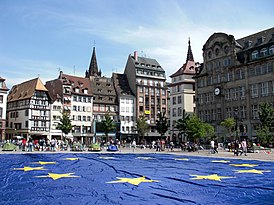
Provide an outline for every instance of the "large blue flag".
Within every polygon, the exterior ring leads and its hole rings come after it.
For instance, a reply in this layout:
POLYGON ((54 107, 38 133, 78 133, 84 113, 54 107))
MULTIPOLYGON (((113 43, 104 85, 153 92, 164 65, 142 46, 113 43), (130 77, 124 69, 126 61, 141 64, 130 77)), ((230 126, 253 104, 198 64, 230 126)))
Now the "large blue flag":
POLYGON ((113 204, 141 204, 148 204, 152 205, 161 204, 252 204, 274 204, 274 163, 264 161, 214 158, 182 156, 167 154, 109 154, 81 153, 77 154, 69 153, 62 154, 0 154, 0 204, 70 204, 74 205, 83 204, 100 204, 104 205, 113 204))

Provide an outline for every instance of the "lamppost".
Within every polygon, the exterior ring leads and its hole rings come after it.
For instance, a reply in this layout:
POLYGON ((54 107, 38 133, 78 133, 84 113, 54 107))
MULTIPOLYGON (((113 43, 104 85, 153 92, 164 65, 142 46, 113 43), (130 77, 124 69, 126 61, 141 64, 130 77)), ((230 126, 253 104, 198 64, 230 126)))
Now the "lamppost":
POLYGON ((239 117, 238 114, 238 110, 236 107, 234 110, 235 127, 236 135, 236 139, 234 140, 238 140, 238 121, 239 117))

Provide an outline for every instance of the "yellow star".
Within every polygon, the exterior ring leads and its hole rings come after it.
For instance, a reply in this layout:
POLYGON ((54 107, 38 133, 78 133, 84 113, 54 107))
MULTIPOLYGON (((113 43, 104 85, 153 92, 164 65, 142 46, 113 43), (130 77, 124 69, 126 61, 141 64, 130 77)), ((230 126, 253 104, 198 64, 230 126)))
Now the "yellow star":
POLYGON ((137 157, 137 159, 141 159, 146 160, 155 159, 151 157, 137 157))
POLYGON ((56 180, 62 178, 77 178, 81 176, 78 176, 71 175, 75 173, 72 173, 59 174, 53 173, 48 173, 48 175, 40 176, 36 176, 36 178, 53 178, 51 179, 56 180))
POLYGON ((120 180, 107 182, 105 183, 129 183, 134 185, 137 186, 141 183, 144 182, 160 182, 156 180, 154 180, 146 179, 144 175, 143 177, 133 178, 122 178, 118 177, 116 178, 120 180))
POLYGON ((252 173, 259 174, 263 174, 263 172, 272 172, 269 170, 260 170, 253 169, 249 170, 233 170, 237 173, 252 173))
POLYGON ((39 161, 37 162, 33 162, 33 164, 39 164, 43 165, 50 164, 56 164, 56 162, 49 162, 39 161))
POLYGON ((43 170, 47 170, 42 167, 24 167, 22 168, 14 168, 14 170, 22 170, 26 172, 27 171, 43 170))
POLYGON ((189 175, 192 176, 196 177, 194 178, 190 178, 195 180, 198 179, 205 179, 212 180, 221 181, 221 179, 230 178, 234 178, 236 177, 232 177, 220 176, 216 174, 214 174, 205 176, 199 175, 189 175))
POLYGON ((253 164, 229 164, 230 166, 241 167, 254 167, 259 165, 253 164))
POLYGON ((229 163, 231 161, 225 160, 213 160, 210 162, 219 163, 229 163))
POLYGON ((65 160, 76 161, 74 160, 79 160, 79 158, 65 158, 65 160))
POLYGON ((184 161, 189 161, 189 159, 185 158, 176 158, 173 160, 184 161))
POLYGON ((105 159, 115 159, 115 157, 109 157, 105 156, 101 156, 98 158, 105 159))

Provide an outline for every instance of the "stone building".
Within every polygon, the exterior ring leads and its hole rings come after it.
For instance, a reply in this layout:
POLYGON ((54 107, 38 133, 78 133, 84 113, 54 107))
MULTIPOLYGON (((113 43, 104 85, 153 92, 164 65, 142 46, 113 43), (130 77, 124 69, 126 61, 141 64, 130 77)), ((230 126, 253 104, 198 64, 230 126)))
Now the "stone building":
POLYGON ((203 65, 198 69, 195 77, 196 81, 196 112, 201 119, 213 125, 216 129, 220 141, 224 141, 227 136, 224 129, 220 126, 220 122, 227 118, 231 117, 237 119, 237 131, 232 138, 239 137, 248 137, 251 139, 256 137, 256 127, 259 122, 258 116, 259 106, 261 102, 274 102, 274 74, 273 70, 274 64, 274 28, 271 28, 236 40, 233 35, 229 35, 224 33, 215 33, 210 36, 203 47, 203 65))
POLYGON ((159 113, 163 113, 167 114, 168 108, 168 89, 166 83, 166 78, 164 69, 161 66, 155 59, 143 57, 138 56, 137 52, 134 52, 134 55, 129 55, 124 72, 127 77, 129 84, 129 86, 133 93, 136 98, 136 115, 137 119, 142 113, 146 116, 149 127, 149 131, 145 137, 146 141, 149 142, 153 140, 158 139, 160 136, 156 130, 156 122, 159 113))

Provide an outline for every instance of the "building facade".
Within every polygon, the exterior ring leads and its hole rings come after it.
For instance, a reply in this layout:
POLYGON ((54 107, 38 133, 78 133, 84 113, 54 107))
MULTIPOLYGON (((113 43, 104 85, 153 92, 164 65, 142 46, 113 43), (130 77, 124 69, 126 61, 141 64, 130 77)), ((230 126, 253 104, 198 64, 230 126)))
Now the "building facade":
POLYGON ((188 45, 188 51, 186 61, 177 71, 170 76, 172 82, 169 84, 170 90, 170 128, 172 139, 173 141, 177 141, 186 140, 183 136, 179 135, 179 131, 176 128, 176 122, 184 117, 184 114, 193 114, 195 110, 195 80, 192 78, 195 74, 196 63, 195 63, 190 44, 190 39, 188 45))
POLYGON ((5 83, 5 79, 0 77, 0 141, 3 141, 5 138, 6 123, 6 119, 7 101, 8 89, 5 83))
POLYGON ((131 91, 128 82, 127 78, 125 74, 120 74, 114 73, 113 72, 112 77, 114 84, 115 89, 118 97, 119 117, 120 127, 120 138, 121 140, 132 141, 135 137, 136 139, 136 131, 135 127, 136 123, 136 118, 135 109, 136 105, 135 101, 135 97, 131 91))
POLYGON ((256 128, 260 121, 258 117, 259 106, 261 102, 274 102, 274 74, 273 70, 274 64, 274 27, 237 40, 233 36, 223 33, 215 33, 211 35, 203 47, 203 55, 204 61, 202 66, 197 70, 196 81, 197 114, 203 120, 212 124, 216 129, 220 141, 224 141, 227 136, 224 130, 220 125, 221 122, 230 117, 237 119, 237 135, 240 137, 256 138, 256 128))
POLYGON ((50 95, 52 96, 51 125, 51 134, 58 138, 62 133, 56 129, 56 127, 60 121, 63 112, 69 113, 73 127, 72 132, 65 137, 72 138, 82 143, 90 144, 93 140, 93 128, 92 124, 93 120, 93 96, 91 86, 89 79, 82 77, 74 76, 65 74, 61 71, 58 79, 46 82, 46 86, 49 90, 50 95))
POLYGON ((146 116, 149 127, 149 131, 145 137, 147 142, 158 139, 160 136, 155 129, 156 125, 156 121, 159 113, 163 113, 167 114, 168 108, 167 106, 168 102, 168 89, 166 83, 166 78, 164 70, 158 62, 154 59, 143 57, 138 56, 137 52, 134 52, 134 55, 129 55, 124 72, 127 77, 129 84, 129 86, 133 93, 136 98, 136 118, 143 114, 146 116))
POLYGON ((49 138, 50 134, 50 97, 48 91, 39 78, 36 78, 17 85, 14 85, 8 95, 7 104, 7 120, 6 139, 11 139, 16 136, 20 136, 26 138, 30 137, 34 139, 49 138))

